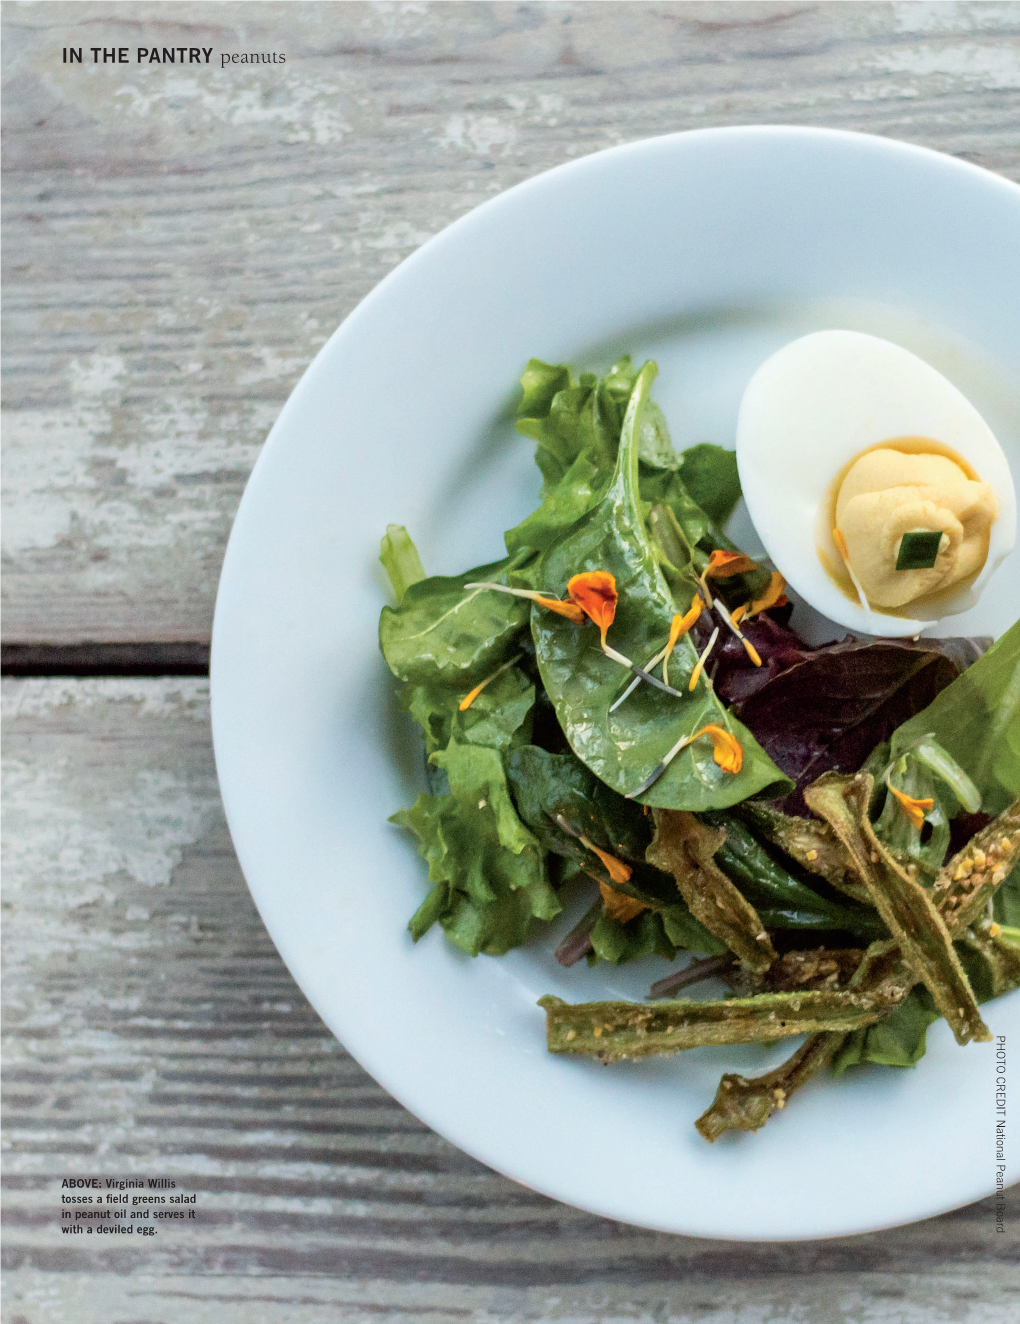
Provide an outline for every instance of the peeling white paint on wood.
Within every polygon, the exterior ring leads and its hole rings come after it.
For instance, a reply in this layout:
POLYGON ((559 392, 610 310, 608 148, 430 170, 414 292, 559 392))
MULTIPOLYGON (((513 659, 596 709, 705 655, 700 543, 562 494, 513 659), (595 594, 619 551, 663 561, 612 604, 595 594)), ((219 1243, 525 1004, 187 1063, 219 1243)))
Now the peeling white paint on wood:
MULTIPOLYGON (((1020 3, 486 3, 118 4, 89 1, 4 7, 5 191, 4 638, 27 642, 207 639, 220 563, 237 502, 266 432, 303 369, 337 324, 397 262, 473 205, 539 171, 609 145, 678 129, 749 122, 822 124, 895 136, 950 152, 1020 180, 1020 3), (279 67, 62 66, 61 45, 198 45, 286 53, 279 67)), ((1007 1236, 996 1236, 991 1200, 906 1229, 822 1243, 741 1246, 645 1233, 554 1204, 481 1167, 422 1126, 368 1079, 314 1015, 280 961, 245 891, 222 816, 212 760, 204 680, 5 680, 5 1324, 95 1324, 142 1319, 158 1324, 364 1324, 377 1320, 526 1324, 997 1324, 1017 1313, 1019 1188, 1007 1192, 1007 1236), (59 1177, 159 1173, 198 1193, 202 1222, 137 1246, 84 1251, 55 1229, 59 1177)))
POLYGON ((265 434, 304 367, 338 323, 395 263, 478 202, 539 171, 605 146, 678 129, 748 122, 822 124, 900 137, 948 151, 1020 180, 1020 3, 708 3, 220 4, 86 1, 5 8, 5 638, 25 642, 208 639, 220 562, 240 494, 265 434), (67 43, 129 46, 200 45, 215 51, 211 66, 63 64, 57 52, 67 43), (285 53, 286 64, 218 67, 220 53, 285 53))

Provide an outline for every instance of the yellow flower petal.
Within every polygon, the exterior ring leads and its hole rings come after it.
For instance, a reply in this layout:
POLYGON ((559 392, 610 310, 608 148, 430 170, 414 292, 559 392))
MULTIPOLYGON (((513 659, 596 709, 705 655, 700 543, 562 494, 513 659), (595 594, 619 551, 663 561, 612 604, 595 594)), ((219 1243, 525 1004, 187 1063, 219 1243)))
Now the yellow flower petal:
POLYGON ((675 614, 672 620, 666 652, 663 661, 663 682, 668 685, 668 666, 670 657, 679 639, 689 632, 699 618, 704 607, 701 597, 696 594, 688 611, 684 614, 675 614))
POLYGON ((459 711, 463 712, 468 710, 479 695, 488 683, 490 677, 480 683, 465 696, 458 705, 459 711))
POLYGON ((741 771, 743 756, 742 747, 732 734, 715 724, 708 724, 695 734, 695 739, 703 735, 708 735, 712 741, 714 760, 724 771, 735 774, 741 771))
POLYGON ((888 788, 899 802, 910 823, 919 831, 923 825, 926 813, 934 807, 934 798, 915 799, 891 784, 887 778, 886 783, 888 788))
POLYGON ((541 606, 567 618, 576 624, 582 624, 586 618, 586 614, 579 605, 571 601, 563 601, 542 597, 533 599, 541 606))
MULTIPOLYGON (((774 571, 771 575, 769 585, 761 597, 752 601, 748 610, 750 615, 754 615, 773 606, 783 605, 785 598, 786 581, 780 572, 774 571)), ((736 612, 733 619, 737 621, 736 612)))
POLYGON ((460 712, 464 712, 468 710, 486 686, 520 660, 523 654, 518 653, 483 680, 462 699, 458 706, 460 712))
POLYGON ((717 626, 714 630, 707 645, 700 656, 692 673, 689 683, 689 691, 693 692, 700 678, 707 660, 719 636, 719 627, 717 626))
POLYGON ((621 923, 625 923, 634 918, 644 910, 648 908, 646 903, 618 892, 603 881, 600 885, 600 892, 605 906, 606 914, 611 918, 621 923))
POLYGON ((704 573, 708 578, 726 578, 751 571, 757 568, 756 563, 744 554, 718 549, 711 551, 708 565, 704 573))
POLYGON ((613 856, 590 843, 586 839, 582 839, 585 845, 595 853, 602 862, 613 881, 619 883, 627 883, 632 875, 632 868, 624 862, 619 860, 613 856))

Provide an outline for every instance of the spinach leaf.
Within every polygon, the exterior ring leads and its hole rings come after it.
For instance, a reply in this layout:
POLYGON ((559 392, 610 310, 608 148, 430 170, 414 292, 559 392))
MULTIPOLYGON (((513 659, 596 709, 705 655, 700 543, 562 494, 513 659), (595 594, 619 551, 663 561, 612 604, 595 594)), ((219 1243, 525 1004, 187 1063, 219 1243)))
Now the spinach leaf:
POLYGON ((477 581, 502 582, 525 564, 525 556, 481 566, 454 577, 430 577, 408 586, 398 607, 383 607, 379 628, 380 646, 390 670, 400 679, 418 685, 463 686, 463 693, 514 655, 527 623, 530 605, 529 600, 485 589, 465 590, 465 584, 477 581))
POLYGON ((606 914, 601 915, 590 934, 592 949, 587 955, 587 962, 590 967, 602 960, 615 965, 653 955, 672 961, 680 949, 717 955, 727 952, 725 945, 711 934, 686 910, 677 908, 666 911, 647 910, 624 924, 606 914))
POLYGON ((549 848, 589 864, 594 857, 577 842, 582 834, 600 848, 624 860, 643 864, 646 850, 652 839, 652 821, 635 802, 625 800, 602 783, 571 753, 554 754, 534 746, 524 746, 513 751, 507 761, 508 780, 521 817, 549 848), (565 832, 556 822, 561 817, 570 825, 572 833, 565 832))
MULTIPOLYGON (((744 824, 729 814, 705 815, 706 822, 725 829, 726 841, 716 855, 716 862, 764 917, 770 907, 791 911, 811 918, 814 927, 846 932, 871 940, 886 936, 886 931, 872 907, 831 900, 815 892, 813 888, 793 877, 787 869, 770 855, 744 824)), ((773 924, 768 927, 801 927, 797 924, 773 924)))
MULTIPOLYGON (((635 802, 625 800, 599 781, 572 753, 553 754, 532 745, 513 749, 507 760, 507 778, 522 819, 546 850, 571 859, 593 877, 609 882, 609 876, 598 857, 579 842, 580 836, 629 864, 633 871, 628 884, 613 884, 619 891, 645 903, 662 922, 656 927, 642 915, 622 926, 607 916, 599 931, 605 951, 619 951, 625 955, 603 957, 614 961, 633 958, 645 949, 663 954, 668 946, 715 954, 727 949, 690 913, 671 876, 647 863, 644 855, 652 839, 652 821, 635 802)), ((593 935, 595 951, 601 950, 593 935)))
POLYGON ((683 462, 683 457, 674 450, 665 417, 658 405, 648 400, 642 421, 639 442, 639 457, 642 463, 656 469, 671 470, 679 470, 683 462))
POLYGON ((939 693, 927 707, 895 730, 890 757, 897 758, 907 747, 925 734, 930 734, 968 774, 982 796, 982 810, 994 817, 1020 795, 1020 620, 983 655, 939 693))
POLYGON ((914 988, 903 1002, 876 1024, 854 1031, 846 1037, 833 1059, 832 1068, 835 1074, 842 1074, 848 1067, 868 1063, 889 1066, 912 1067, 922 1058, 926 1050, 926 1035, 928 1027, 940 1018, 929 992, 921 986, 914 988))
POLYGON ((551 919, 562 907, 547 877, 542 849, 518 817, 510 798, 499 752, 485 747, 452 745, 433 755, 433 761, 447 772, 451 792, 440 797, 421 795, 415 805, 392 816, 390 821, 410 829, 418 839, 420 854, 427 860, 433 889, 408 926, 416 942, 437 920, 455 943, 470 954, 500 955, 525 941, 534 919, 551 919))
POLYGON ((600 391, 606 411, 614 420, 617 438, 621 431, 628 404, 638 375, 638 370, 634 368, 630 355, 620 357, 605 376, 600 386, 600 391))
POLYGON ((735 452, 710 443, 701 443, 683 451, 678 473, 690 497, 705 513, 713 523, 722 528, 730 517, 741 493, 735 452))
MULTIPOLYGON (((681 735, 692 734, 710 722, 731 730, 743 748, 743 765, 739 774, 726 773, 714 762, 709 741, 694 741, 642 798, 642 802, 661 807, 697 810, 726 807, 763 791, 782 795, 790 785, 750 734, 735 721, 703 681, 694 692, 675 699, 642 685, 614 714, 608 711, 629 678, 626 671, 602 652, 595 631, 536 607, 532 613, 532 630, 541 677, 574 753, 602 780, 621 794, 636 791, 681 735)), ((561 590, 575 573, 601 569, 615 576, 619 597, 612 644, 641 664, 658 651, 667 637, 676 606, 653 554, 638 502, 638 440, 642 413, 656 365, 649 363, 641 370, 629 403, 612 483, 601 503, 547 550, 539 574, 548 588, 561 590)), ((696 660, 694 645, 687 638, 678 644, 673 670, 681 686, 691 676, 696 660)))
MULTIPOLYGON (((652 471, 642 464, 639 473, 639 487, 642 503, 647 505, 652 544, 668 581, 674 587, 670 570, 684 571, 695 580, 706 568, 712 551, 717 549, 738 553, 742 551, 723 532, 691 494, 682 477, 682 472, 652 471)), ((712 592, 730 608, 747 603, 761 596, 768 587, 771 576, 767 568, 757 567, 741 574, 713 582, 712 592)), ((689 605, 689 593, 682 605, 689 605)))
MULTIPOLYGON (((521 378, 522 394, 516 430, 536 441, 536 460, 544 479, 540 507, 504 536, 508 552, 542 551, 598 504, 612 480, 625 413, 638 375, 628 356, 623 356, 602 379, 583 373, 575 383, 569 367, 530 360, 521 378)), ((640 497, 648 507, 663 503, 673 511, 689 550, 685 559, 672 561, 678 570, 693 560, 696 574, 702 571, 713 548, 737 550, 716 525, 726 522, 740 493, 734 454, 706 442, 679 454, 673 448, 665 418, 656 403, 647 400, 638 435, 640 497)), ((726 601, 741 602, 760 594, 768 580, 767 570, 729 581, 720 588, 726 601)))
POLYGON ((671 961, 676 957, 677 945, 667 935, 664 916, 649 910, 623 924, 605 913, 599 918, 591 932, 592 949, 587 958, 589 966, 601 960, 616 965, 651 955, 656 955, 671 961))

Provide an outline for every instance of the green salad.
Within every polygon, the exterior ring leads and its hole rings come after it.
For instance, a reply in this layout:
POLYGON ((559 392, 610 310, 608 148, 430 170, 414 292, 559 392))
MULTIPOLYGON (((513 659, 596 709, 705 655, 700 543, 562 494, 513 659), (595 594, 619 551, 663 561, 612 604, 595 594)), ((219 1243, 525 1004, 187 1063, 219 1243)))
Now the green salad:
POLYGON ((523 374, 517 430, 534 441, 543 484, 539 508, 505 534, 506 558, 453 577, 427 577, 406 529, 390 525, 380 554, 397 599, 380 616, 380 644, 402 707, 422 729, 430 791, 390 820, 413 833, 428 868, 429 891, 408 925, 415 941, 437 923, 465 953, 499 956, 548 928, 566 908, 582 917, 555 947, 561 965, 658 958, 660 970, 645 1002, 569 1002, 544 996, 548 1048, 606 1063, 710 1045, 762 1043, 806 1035, 787 1062, 759 1077, 726 1074, 696 1128, 710 1142, 729 1129, 757 1130, 813 1075, 868 1063, 910 1068, 924 1055, 927 1027, 943 1016, 960 1044, 991 1039, 979 1004, 1020 986, 1020 621, 998 640, 846 639, 814 647, 796 634, 782 576, 745 555, 722 531, 741 493, 734 453, 708 443, 675 452, 665 418, 649 396, 656 364, 635 368, 625 356, 602 377, 531 359, 523 374), (730 996, 691 998, 677 994, 705 980, 722 981, 730 996))

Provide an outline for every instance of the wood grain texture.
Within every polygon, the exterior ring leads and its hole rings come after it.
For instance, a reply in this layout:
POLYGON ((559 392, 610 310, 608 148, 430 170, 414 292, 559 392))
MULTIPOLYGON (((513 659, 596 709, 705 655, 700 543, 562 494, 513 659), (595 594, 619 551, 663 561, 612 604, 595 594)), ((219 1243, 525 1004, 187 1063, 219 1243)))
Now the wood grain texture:
POLYGON ((307 362, 336 325, 396 262, 476 203, 539 171, 612 144, 683 128, 755 122, 828 125, 893 136, 936 147, 1020 180, 1020 3, 708 3, 282 4, 88 3, 10 4, 4 7, 5 223, 5 639, 22 642, 207 640, 219 567, 233 513, 265 433, 307 362), (212 46, 212 67, 62 65, 64 45, 102 46, 212 46), (216 67, 222 53, 284 53, 286 65, 216 67))
POLYGON ((1019 1191, 1008 1192, 1007 1232, 997 1236, 992 1201, 892 1232, 813 1243, 744 1245, 649 1233, 562 1206, 490 1172, 427 1129, 370 1080, 322 1025, 284 969, 248 897, 222 817, 209 742, 206 681, 118 679, 3 680, 5 832, 5 1324, 363 1324, 380 1319, 432 1322, 734 1324, 873 1322, 877 1324, 1001 1324, 1020 1307, 1019 1191), (59 1233, 59 1180, 66 1175, 126 1176, 167 1176, 198 1196, 196 1223, 165 1229, 149 1241, 59 1233))

